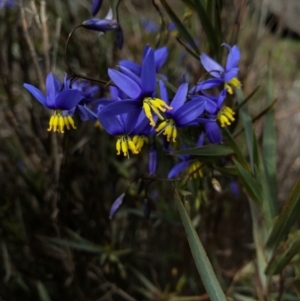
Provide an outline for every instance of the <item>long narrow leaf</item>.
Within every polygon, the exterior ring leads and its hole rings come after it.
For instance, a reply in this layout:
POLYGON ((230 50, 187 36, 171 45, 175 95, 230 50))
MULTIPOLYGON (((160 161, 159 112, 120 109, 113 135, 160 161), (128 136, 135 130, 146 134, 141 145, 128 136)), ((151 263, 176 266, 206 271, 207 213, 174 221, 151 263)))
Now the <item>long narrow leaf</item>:
POLYGON ((176 204, 182 220, 183 225, 185 229, 193 257, 204 286, 209 296, 211 301, 226 301, 226 298, 218 281, 206 253, 204 248, 198 236, 190 218, 185 208, 182 203, 176 190, 175 191, 175 198, 176 204))
POLYGON ((220 51, 222 50, 220 46, 221 42, 222 41, 218 41, 218 36, 219 36, 216 32, 210 19, 203 5, 201 0, 194 0, 196 10, 206 35, 207 39, 215 57, 219 60, 220 60, 220 51))
MULTIPOLYGON (((268 186, 267 185, 269 195, 270 195, 268 207, 269 207, 271 218, 274 218, 276 214, 277 189, 276 186, 277 185, 276 180, 276 136, 275 123, 274 108, 272 108, 265 114, 265 120, 263 138, 263 160, 265 169, 265 173, 268 186)), ((268 75, 268 80, 267 97, 266 101, 267 105, 271 105, 273 99, 272 90, 272 86, 271 71, 269 66, 268 75)))
POLYGON ((266 274, 270 276, 276 274, 280 273, 290 262, 295 255, 299 254, 300 246, 300 231, 297 231, 287 242, 288 247, 284 252, 279 255, 274 257, 272 261, 269 264, 266 269, 266 274))
POLYGON ((299 217, 300 211, 300 178, 298 178, 297 182, 296 182, 288 199, 285 203, 277 219, 269 237, 267 243, 267 247, 275 249, 277 248, 280 242, 288 233, 291 227, 294 223, 299 217))

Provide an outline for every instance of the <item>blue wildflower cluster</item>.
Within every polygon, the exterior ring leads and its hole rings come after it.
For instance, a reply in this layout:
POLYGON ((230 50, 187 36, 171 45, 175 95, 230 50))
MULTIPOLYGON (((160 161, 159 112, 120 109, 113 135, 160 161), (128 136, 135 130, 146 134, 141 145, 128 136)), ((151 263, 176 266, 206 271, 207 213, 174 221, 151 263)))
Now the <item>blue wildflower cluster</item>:
MULTIPOLYGON (((141 65, 129 60, 121 60, 118 64, 118 68, 109 68, 107 72, 110 79, 109 90, 104 98, 95 98, 100 89, 86 81, 65 79, 61 83, 51 72, 46 78, 46 95, 30 84, 23 85, 44 107, 53 111, 49 124, 48 131, 63 133, 67 130, 76 129, 75 122, 73 116, 77 115, 84 121, 97 122, 110 135, 115 137, 116 154, 128 157, 140 153, 144 145, 154 140, 156 136, 163 137, 167 152, 171 149, 180 148, 177 140, 184 141, 181 129, 194 127, 201 129, 199 138, 196 146, 202 146, 206 136, 206 140, 212 143, 222 143, 222 137, 220 128, 230 125, 234 120, 234 111, 224 104, 227 95, 233 93, 234 89, 240 88, 241 84, 237 77, 239 69, 240 52, 236 44, 232 47, 224 43, 228 51, 226 63, 224 67, 203 52, 198 59, 210 77, 189 87, 190 83, 185 82, 180 85, 174 95, 170 95, 167 76, 161 73, 161 69, 168 59, 169 51, 167 47, 162 47, 155 50, 148 45, 144 47, 141 65)), ((93 18, 85 21, 81 25, 84 29, 97 31, 104 35, 107 31, 120 31, 120 26, 110 11, 104 19, 93 18)), ((201 165, 190 156, 180 156, 181 161, 169 172, 169 178, 173 178, 182 170, 187 169, 196 176, 202 176, 201 165)), ((157 151, 155 145, 151 145, 149 156, 149 173, 154 176, 157 164, 157 151)), ((92 14, 97 15, 103 1, 94 1, 92 7, 92 14)))

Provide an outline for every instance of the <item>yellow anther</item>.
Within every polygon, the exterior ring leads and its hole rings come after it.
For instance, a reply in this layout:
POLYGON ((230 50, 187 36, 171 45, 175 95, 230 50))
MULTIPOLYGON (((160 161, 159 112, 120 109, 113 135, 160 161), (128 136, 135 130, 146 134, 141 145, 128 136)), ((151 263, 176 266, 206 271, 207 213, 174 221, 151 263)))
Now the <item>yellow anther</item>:
POLYGON ((197 162, 193 162, 188 168, 188 173, 192 175, 193 175, 194 178, 197 178, 199 175, 199 177, 203 177, 203 174, 201 170, 201 164, 198 160, 197 162))
POLYGON ((164 101, 158 98, 145 98, 143 103, 143 107, 145 112, 146 117, 150 120, 150 125, 154 126, 155 124, 151 111, 152 111, 157 115, 160 120, 164 120, 164 118, 161 114, 161 112, 165 112, 166 110, 170 110, 173 108, 169 106, 164 102, 164 101))
POLYGON ((127 156, 128 152, 128 148, 127 141, 123 139, 122 138, 121 144, 121 148, 124 155, 125 156, 127 156))
POLYGON ((64 133, 65 126, 69 131, 70 129, 70 125, 74 128, 72 129, 76 129, 73 118, 70 116, 69 115, 63 116, 61 110, 56 110, 49 120, 49 128, 46 130, 50 131, 64 133))
POLYGON ((52 131, 53 123, 55 116, 56 115, 52 115, 49 121, 49 129, 48 127, 47 131, 52 131))
POLYGON ((235 119, 233 115, 236 113, 230 108, 225 106, 221 108, 217 116, 217 118, 219 121, 221 125, 221 127, 224 127, 231 124, 235 119))
POLYGON ((175 142, 176 142, 177 134, 177 129, 174 125, 172 135, 172 141, 175 142))
POLYGON ((169 141, 170 143, 171 137, 173 142, 176 142, 177 134, 177 129, 176 127, 173 119, 169 119, 169 120, 164 121, 156 128, 156 132, 160 132, 163 131, 163 135, 165 135, 167 139, 168 143, 169 141))
POLYGON ((116 143, 117 156, 118 155, 120 155, 121 147, 121 139, 119 138, 116 143))
POLYGON ((69 115, 67 115, 68 120, 70 125, 71 125, 73 129, 77 129, 76 128, 73 118, 69 115))
POLYGON ((128 143, 128 147, 131 151, 133 154, 138 154, 139 152, 136 148, 135 144, 133 142, 129 137, 127 141, 128 143))
POLYGON ((99 121, 98 119, 94 124, 95 127, 101 129, 102 131, 103 128, 100 122, 99 121))
POLYGON ((232 87, 239 89, 240 89, 242 85, 241 86, 241 82, 238 80, 239 79, 235 77, 233 78, 224 85, 225 88, 229 94, 233 94, 233 90, 232 87))

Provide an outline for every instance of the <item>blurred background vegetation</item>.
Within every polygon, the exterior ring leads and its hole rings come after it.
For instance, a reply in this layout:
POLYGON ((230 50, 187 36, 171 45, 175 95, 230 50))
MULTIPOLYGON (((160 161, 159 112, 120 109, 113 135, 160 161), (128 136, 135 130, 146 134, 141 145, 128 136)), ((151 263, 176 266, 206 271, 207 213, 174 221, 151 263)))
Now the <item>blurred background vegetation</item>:
MULTIPOLYGON (((116 158, 113 141, 109 136, 91 123, 76 122, 78 129, 61 135, 46 132, 50 114, 23 89, 24 82, 44 88, 45 77, 50 70, 62 79, 68 68, 64 59, 65 42, 71 29, 90 17, 91 1, 23 1, 16 6, 0 8, 0 33, 1 39, 0 62, 0 231, 1 235, 0 300, 129 300, 170 300, 175 301, 210 300, 201 284, 173 198, 170 184, 165 181, 157 181, 150 185, 147 203, 144 195, 138 193, 140 183, 131 181, 147 171, 146 152, 130 159, 116 158), (112 202, 130 186, 130 196, 113 220, 108 219, 112 202), (149 220, 143 215, 152 208, 149 220)), ((280 15, 276 15, 276 22, 266 7, 255 1, 233 1, 225 0, 220 2, 223 35, 226 43, 237 43, 241 50, 240 76, 245 96, 260 86, 247 108, 253 118, 265 108, 268 63, 273 71, 273 94, 276 99, 275 116, 277 135, 277 177, 279 207, 283 204, 299 173, 300 164, 298 134, 300 107, 298 102, 300 89, 299 73, 300 61, 300 44, 298 36, 283 25, 276 29, 280 15)), ((199 190, 191 187, 191 194, 186 194, 193 223, 203 243, 228 300, 267 300, 260 296, 259 277, 253 262, 257 258, 253 241, 251 215, 247 198, 235 177, 214 175, 220 185, 212 185, 212 177, 205 178, 199 190), (233 193, 229 186, 234 182, 239 186, 238 193, 233 193)), ((160 16, 150 0, 122 0, 119 6, 120 22, 124 32, 124 48, 117 50, 113 31, 100 38, 97 33, 79 29, 73 36, 68 49, 69 61, 73 68, 82 74, 107 80, 107 68, 116 66, 119 59, 140 61, 143 48, 147 43, 154 47, 168 45, 170 56, 162 71, 176 87, 183 80, 198 81, 201 64, 188 54, 175 38, 176 33, 166 33, 148 32, 144 27, 145 21, 153 21, 159 25, 160 16)), ((200 23, 192 12, 180 0, 168 2, 185 25, 190 29, 202 51, 207 50, 207 41, 200 23)), ((285 278, 285 292, 282 300, 300 300, 300 269, 296 273, 288 269, 283 277, 276 276, 271 283, 270 294, 278 292, 285 278)), ((158 176, 165 179, 168 171, 173 165, 174 159, 160 152, 158 176)), ((259 142, 263 131, 263 119, 259 119, 253 124, 259 142)), ((104 17, 108 10, 109 2, 105 0, 99 16, 104 17)), ((245 143, 242 137, 239 141, 242 150, 245 143)), ((106 90, 101 88, 99 96, 105 95, 106 90)))

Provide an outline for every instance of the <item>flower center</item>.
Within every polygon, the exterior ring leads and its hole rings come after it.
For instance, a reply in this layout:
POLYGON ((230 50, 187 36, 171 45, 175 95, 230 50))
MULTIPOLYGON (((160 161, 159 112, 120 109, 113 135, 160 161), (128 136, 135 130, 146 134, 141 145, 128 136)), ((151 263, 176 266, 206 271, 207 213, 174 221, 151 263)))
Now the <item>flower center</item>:
POLYGON ((167 110, 172 110, 172 107, 168 106, 164 101, 158 98, 151 98, 147 97, 149 98, 144 98, 143 103, 143 108, 146 116, 150 121, 150 125, 153 126, 156 124, 153 118, 152 111, 157 115, 160 120, 164 120, 164 118, 161 114, 161 112, 165 112, 167 110))
POLYGON ((116 144, 117 155, 120 155, 122 150, 124 156, 128 156, 128 150, 132 150, 130 151, 134 154, 138 154, 139 151, 137 149, 134 143, 129 136, 120 136, 117 141, 116 144))
POLYGON ((137 151, 140 152, 144 144, 149 142, 149 141, 148 137, 147 137, 143 135, 138 135, 134 136, 132 140, 135 145, 137 151))
POLYGON ((168 143, 169 141, 170 143, 171 137, 173 142, 176 142, 177 134, 177 129, 175 125, 175 123, 173 119, 169 119, 164 121, 156 128, 156 132, 162 132, 163 130, 163 135, 166 135, 168 143))
POLYGON ((199 161, 195 161, 197 162, 193 162, 190 166, 189 164, 188 171, 188 172, 191 176, 192 174, 194 178, 201 177, 203 177, 203 174, 201 170, 201 163, 199 161))
POLYGON ((233 94, 233 89, 231 88, 236 88, 240 89, 242 85, 241 86, 241 82, 238 80, 239 79, 235 77, 231 79, 231 80, 226 83, 225 84, 225 88, 229 94, 233 94))
POLYGON ((70 130, 72 126, 73 129, 77 129, 76 128, 73 118, 69 115, 62 115, 62 111, 60 110, 55 110, 49 121, 49 128, 46 130, 49 131, 64 133, 64 129, 65 127, 69 130, 70 130))
POLYGON ((223 106, 218 113, 217 118, 219 121, 221 125, 221 127, 224 127, 229 125, 235 120, 234 116, 235 112, 229 107, 225 106, 223 106))

